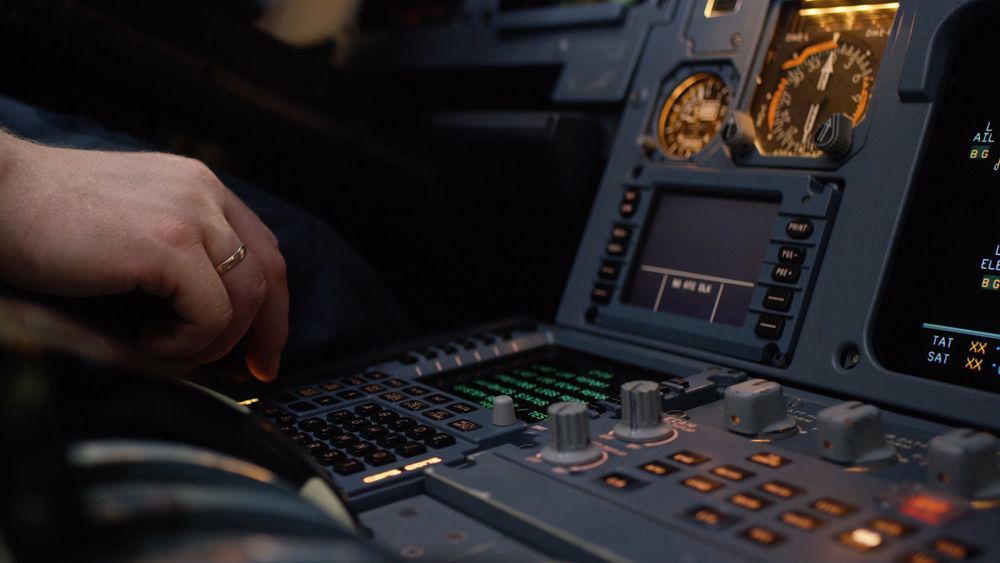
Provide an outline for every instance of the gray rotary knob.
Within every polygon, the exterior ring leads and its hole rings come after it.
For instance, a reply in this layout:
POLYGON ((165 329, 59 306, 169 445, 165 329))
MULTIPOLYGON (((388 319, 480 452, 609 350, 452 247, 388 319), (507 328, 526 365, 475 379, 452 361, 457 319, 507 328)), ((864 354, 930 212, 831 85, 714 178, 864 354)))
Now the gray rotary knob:
POLYGON ((721 133, 723 141, 731 150, 735 154, 746 154, 755 148, 755 134, 753 120, 748 113, 741 111, 734 111, 729 116, 723 126, 721 133))
POLYGON ((588 409, 585 404, 573 402, 561 402, 550 405, 548 409, 549 421, 549 444, 541 451, 541 456, 544 461, 553 465, 564 466, 580 465, 596 461, 601 457, 602 451, 590 441, 588 409))
POLYGON ((660 440, 668 436, 672 431, 671 425, 663 421, 662 414, 662 399, 658 384, 652 381, 630 381, 621 386, 622 419, 614 428, 615 436, 619 439, 628 442, 648 442, 660 440))
POLYGON ((514 401, 509 395, 499 395, 494 398, 491 416, 491 421, 494 426, 504 427, 513 425, 517 422, 514 401))
POLYGON ((929 443, 928 453, 927 482, 929 487, 963 497, 977 499, 1000 497, 1000 468, 997 456, 1000 440, 988 433, 967 429, 961 429, 933 438, 929 443))
POLYGON ((782 388, 780 384, 762 379, 753 379, 728 387, 725 392, 724 399, 725 424, 727 429, 733 432, 750 436, 771 435, 788 432, 796 427, 796 421, 786 413, 782 388))
POLYGON ((848 116, 842 113, 837 113, 830 116, 816 131, 814 135, 814 141, 817 147, 831 157, 838 160, 846 157, 852 148, 853 136, 853 120, 848 116))
POLYGON ((839 463, 861 465, 888 463, 895 459, 895 449, 886 442, 882 427, 879 408, 855 401, 850 401, 821 410, 817 415, 817 446, 820 456, 839 463))

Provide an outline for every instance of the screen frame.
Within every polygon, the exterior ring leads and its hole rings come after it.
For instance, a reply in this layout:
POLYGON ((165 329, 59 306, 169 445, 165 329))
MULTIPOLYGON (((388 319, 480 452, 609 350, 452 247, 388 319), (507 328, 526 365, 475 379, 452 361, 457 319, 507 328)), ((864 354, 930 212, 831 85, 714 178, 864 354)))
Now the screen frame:
MULTIPOLYGON (((636 181, 624 185, 640 191, 639 205, 634 216, 628 221, 617 218, 608 224, 608 231, 615 224, 629 223, 638 235, 633 237, 626 254, 620 258, 623 265, 623 275, 611 303, 589 309, 587 321, 601 328, 641 336, 778 367, 786 366, 790 360, 819 266, 840 196, 841 187, 837 181, 821 181, 815 177, 798 174, 685 171, 647 168, 636 181), (644 309, 623 301, 622 291, 633 279, 633 270, 653 216, 657 193, 668 191, 722 198, 779 201, 774 228, 759 272, 750 311, 741 327, 708 322, 693 317, 644 309), (761 338, 754 331, 759 314, 769 312, 754 305, 762 302, 768 287, 779 285, 770 280, 771 270, 777 262, 777 248, 782 244, 804 245, 808 250, 800 281, 793 290, 795 296, 788 312, 778 314, 787 320, 780 338, 774 340, 761 338), (814 233, 806 240, 793 240, 785 234, 784 227, 789 219, 806 217, 814 224, 814 233)), ((593 266, 595 272, 604 257, 599 257, 593 266)))

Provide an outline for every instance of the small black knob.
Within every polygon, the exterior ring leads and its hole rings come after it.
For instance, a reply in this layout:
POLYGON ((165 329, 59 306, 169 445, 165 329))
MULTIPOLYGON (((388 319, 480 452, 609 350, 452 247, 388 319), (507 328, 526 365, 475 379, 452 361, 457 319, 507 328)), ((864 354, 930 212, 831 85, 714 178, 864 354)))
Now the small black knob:
POLYGON ((850 117, 842 113, 837 113, 830 116, 817 130, 814 136, 814 141, 817 147, 831 157, 838 160, 846 157, 852 148, 853 134, 853 122, 850 117))
POLYGON ((735 111, 730 114, 722 128, 722 138, 725 144, 730 147, 731 151, 735 154, 745 154, 754 149, 755 143, 755 135, 752 118, 748 113, 741 111, 735 111))

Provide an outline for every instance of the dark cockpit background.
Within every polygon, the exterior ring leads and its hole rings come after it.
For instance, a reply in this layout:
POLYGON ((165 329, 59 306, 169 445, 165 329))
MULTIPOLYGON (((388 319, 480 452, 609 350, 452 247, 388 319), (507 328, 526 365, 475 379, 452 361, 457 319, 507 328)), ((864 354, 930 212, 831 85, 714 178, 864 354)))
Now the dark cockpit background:
POLYGON ((456 12, 459 2, 366 2, 358 16, 359 27, 349 39, 322 38, 300 48, 281 41, 263 29, 260 22, 281 2, 233 1, 115 1, 96 3, 18 0, 0 6, 0 92, 55 112, 86 116, 174 152, 188 155, 270 190, 323 218, 377 271, 414 321, 415 332, 423 333, 516 315, 553 319, 590 208, 620 104, 554 104, 551 95, 559 70, 558 65, 481 69, 459 67, 423 72, 395 68, 364 56, 378 50, 378 37, 450 18, 470 26, 486 23, 456 12))

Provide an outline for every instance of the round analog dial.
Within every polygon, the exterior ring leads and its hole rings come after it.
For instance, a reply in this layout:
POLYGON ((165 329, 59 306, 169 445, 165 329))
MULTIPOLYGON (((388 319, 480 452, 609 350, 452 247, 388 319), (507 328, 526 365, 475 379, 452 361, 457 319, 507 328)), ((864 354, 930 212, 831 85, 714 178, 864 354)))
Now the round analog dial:
POLYGON ((702 151, 720 129, 729 112, 730 98, 730 91, 724 80, 712 73, 699 73, 688 78, 675 88, 662 107, 658 118, 656 135, 660 150, 669 158, 686 159, 702 151))
POLYGON ((757 105, 758 142, 769 154, 816 157, 821 154, 813 140, 816 129, 834 114, 839 113, 847 115, 855 126, 864 119, 874 81, 875 69, 871 51, 845 40, 840 33, 834 33, 829 39, 810 45, 782 63, 776 86, 757 105))

